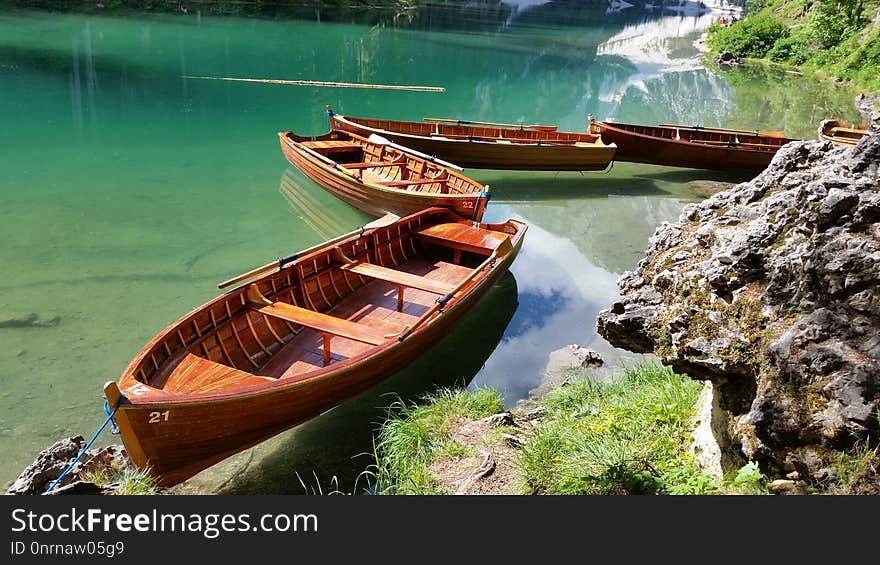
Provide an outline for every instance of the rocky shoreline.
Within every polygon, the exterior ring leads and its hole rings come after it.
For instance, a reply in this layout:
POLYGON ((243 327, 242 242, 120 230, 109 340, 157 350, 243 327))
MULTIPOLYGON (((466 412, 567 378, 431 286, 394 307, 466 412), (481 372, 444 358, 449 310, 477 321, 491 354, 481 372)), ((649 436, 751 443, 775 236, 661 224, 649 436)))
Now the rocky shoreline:
POLYGON ((792 142, 780 150, 769 167, 755 179, 686 207, 677 223, 660 225, 651 239, 647 253, 635 271, 624 274, 619 281, 622 299, 598 315, 598 332, 614 345, 637 352, 653 353, 676 370, 712 383, 711 420, 716 464, 730 469, 739 460, 757 461, 775 476, 788 475, 813 484, 830 478, 837 453, 862 441, 874 446, 880 437, 880 162, 880 136, 872 136, 852 149, 818 141, 792 142))

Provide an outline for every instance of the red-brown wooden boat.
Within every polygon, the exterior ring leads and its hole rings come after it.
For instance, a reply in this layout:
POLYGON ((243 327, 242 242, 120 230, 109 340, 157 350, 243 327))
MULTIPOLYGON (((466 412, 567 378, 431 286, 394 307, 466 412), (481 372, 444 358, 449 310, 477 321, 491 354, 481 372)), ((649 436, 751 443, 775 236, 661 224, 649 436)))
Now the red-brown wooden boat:
POLYGON ((388 213, 407 215, 432 206, 444 206, 467 218, 480 221, 489 199, 489 188, 452 170, 456 165, 436 160, 427 155, 419 156, 411 149, 394 144, 383 138, 367 138, 348 132, 334 130, 321 136, 303 137, 288 131, 279 133, 281 148, 288 161, 321 186, 346 202, 374 216, 381 216, 388 213))
POLYGON ((385 216, 365 227, 221 283, 221 288, 242 283, 173 322, 140 350, 116 382, 108 382, 103 390, 111 408, 119 405, 115 417, 131 461, 160 479, 160 485, 173 485, 227 457, 320 414, 380 382, 445 336, 509 267, 520 249, 527 226, 513 219, 501 224, 481 224, 462 218, 445 208, 430 208, 404 218, 385 216))
POLYGON ((648 126, 598 121, 589 114, 590 131, 618 145, 615 160, 669 166, 705 169, 759 171, 765 169, 779 148, 795 139, 786 138, 782 132, 768 132, 667 124, 648 126))
POLYGON ((604 170, 615 156, 616 147, 597 135, 586 133, 558 132, 555 126, 500 124, 429 118, 433 123, 408 122, 337 115, 328 106, 331 128, 348 131, 364 136, 376 134, 413 149, 451 161, 463 167, 487 169, 575 171, 604 170))
MULTIPOLYGON (((820 140, 831 141, 839 145, 853 147, 859 143, 865 136, 869 135, 869 128, 867 125, 848 124, 838 120, 823 120, 818 127, 818 137, 820 140)), ((876 134, 876 132, 870 132, 876 134)))

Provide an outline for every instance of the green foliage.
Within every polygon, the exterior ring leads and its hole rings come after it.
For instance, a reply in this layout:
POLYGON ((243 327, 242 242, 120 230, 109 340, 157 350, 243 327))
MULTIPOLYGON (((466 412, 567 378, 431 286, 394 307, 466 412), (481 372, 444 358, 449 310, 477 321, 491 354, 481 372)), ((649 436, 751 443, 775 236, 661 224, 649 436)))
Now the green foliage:
POLYGON ((778 20, 762 15, 755 15, 739 21, 728 27, 714 26, 710 29, 708 41, 709 46, 719 51, 728 51, 738 58, 746 57, 759 58, 764 57, 773 47, 777 40, 788 37, 789 33, 788 27, 778 20))
POLYGON ((739 494, 766 494, 767 490, 766 486, 767 482, 767 478, 761 471, 757 463, 752 461, 741 467, 730 482, 731 487, 733 492, 739 494))
POLYGON ((709 45, 718 51, 727 50, 739 56, 765 57, 774 62, 801 67, 807 70, 821 70, 835 78, 851 81, 863 91, 880 91, 880 74, 876 71, 880 63, 880 26, 876 21, 880 3, 876 0, 759 0, 752 2, 747 1, 747 10, 751 15, 744 22, 757 18, 770 19, 790 30, 775 39, 763 56, 758 54, 765 43, 755 39, 752 32, 739 32, 742 21, 727 28, 715 26, 710 30, 709 45))
POLYGON ((768 0, 745 0, 745 12, 748 14, 753 14, 758 12, 765 8, 768 4, 768 0))
MULTIPOLYGON (((832 485, 832 489, 836 491, 847 492, 850 487, 863 476, 872 474, 876 476, 877 472, 877 464, 880 460, 880 446, 872 447, 868 441, 860 440, 851 448, 838 454, 833 466, 837 472, 836 484, 832 485)), ((877 418, 880 419, 880 411, 877 418)))
POLYGON ((662 474, 663 483, 667 486, 667 493, 671 495, 708 495, 720 492, 715 480, 701 472, 692 456, 684 456, 668 462, 662 474))
POLYGON ((840 42, 857 33, 861 18, 862 0, 822 0, 811 14, 808 25, 809 31, 817 41, 820 47, 827 49, 837 46, 840 42))
POLYGON ((809 58, 809 48, 802 35, 793 35, 778 40, 774 45, 767 55, 770 60, 780 63, 787 63, 795 65, 803 65, 809 58))
POLYGON ((544 420, 522 449, 523 489, 530 493, 565 494, 706 494, 715 490, 713 479, 702 474, 683 449, 688 441, 690 421, 701 384, 659 365, 641 365, 627 370, 621 380, 601 385, 588 379, 576 381, 551 393, 543 402, 547 410, 544 420))
POLYGON ((454 457, 468 455, 468 450, 450 438, 449 425, 455 419, 461 417, 477 419, 493 415, 504 410, 504 404, 497 392, 491 389, 479 389, 472 391, 443 389, 434 394, 424 397, 421 404, 407 404, 397 401, 390 407, 388 419, 382 427, 374 452, 375 463, 370 471, 371 479, 380 493, 406 494, 441 494, 446 493, 428 471, 427 466, 434 459, 441 456, 454 457))

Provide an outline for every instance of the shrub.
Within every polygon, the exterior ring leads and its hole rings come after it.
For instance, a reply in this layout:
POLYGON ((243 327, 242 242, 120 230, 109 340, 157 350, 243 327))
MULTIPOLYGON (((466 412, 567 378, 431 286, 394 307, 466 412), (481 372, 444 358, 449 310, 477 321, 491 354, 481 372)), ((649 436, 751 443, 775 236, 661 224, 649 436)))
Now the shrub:
POLYGON ((737 57, 745 57, 760 58, 766 55, 778 40, 789 37, 789 30, 782 22, 765 16, 755 15, 739 21, 728 27, 713 27, 710 33, 709 46, 719 51, 728 51, 737 57))
POLYGON ((811 33, 821 47, 826 48, 833 47, 858 32, 862 11, 861 1, 853 0, 823 0, 812 13, 808 25, 811 33))
POLYGON ((798 36, 790 36, 778 40, 767 55, 773 61, 783 63, 790 63, 796 65, 803 65, 809 58, 808 47, 802 38, 798 36))

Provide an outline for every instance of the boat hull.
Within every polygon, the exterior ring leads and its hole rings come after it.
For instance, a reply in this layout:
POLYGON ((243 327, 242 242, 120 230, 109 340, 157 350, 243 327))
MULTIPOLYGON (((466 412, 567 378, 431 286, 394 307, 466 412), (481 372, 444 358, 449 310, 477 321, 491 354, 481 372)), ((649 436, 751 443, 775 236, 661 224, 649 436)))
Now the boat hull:
MULTIPOLYGON (((591 122, 591 131, 601 135, 604 139, 617 145, 616 160, 629 162, 686 168, 758 172, 766 168, 772 160, 779 148, 790 140, 785 138, 761 139, 762 145, 766 142, 771 147, 749 148, 736 146, 732 141, 748 139, 745 135, 728 135, 721 133, 710 134, 718 145, 714 146, 686 139, 691 132, 681 132, 682 139, 670 139, 647 135, 627 130, 605 122, 591 122), (730 144, 725 143, 729 138, 730 144)), ((666 132, 667 128, 645 128, 666 132)))
POLYGON ((107 383, 104 392, 110 406, 120 405, 116 417, 124 444, 134 464, 157 477, 161 486, 174 485, 232 455, 317 416, 379 383, 421 355, 432 345, 444 337, 476 304, 488 290, 507 270, 521 248, 525 228, 524 224, 510 251, 502 257, 458 299, 450 303, 447 310, 401 340, 391 339, 369 355, 347 359, 333 364, 316 376, 305 375, 297 379, 281 379, 264 386, 255 386, 239 391, 178 396, 151 389, 147 394, 139 395, 137 383, 128 382, 123 397, 116 382, 107 383))
POLYGON ((390 189, 359 181, 332 168, 314 157, 291 141, 283 133, 279 135, 282 152, 286 159, 299 170, 323 188, 349 204, 373 216, 380 217, 388 213, 393 213, 399 216, 406 216, 424 209, 436 206, 448 208, 462 216, 477 221, 481 220, 488 198, 482 195, 460 196, 419 193, 390 189))
MULTIPOLYGON (((554 145, 550 142, 522 144, 462 139, 441 139, 399 132, 387 129, 369 127, 335 115, 331 119, 331 127, 367 137, 373 134, 381 135, 396 143, 459 165, 466 168, 514 170, 590 171, 604 170, 614 158, 616 147, 607 143, 603 145, 586 144, 582 145, 554 145)), ((411 123, 415 127, 423 124, 411 123)), ((402 125, 408 122, 395 122, 402 125)), ((533 136, 537 132, 528 132, 533 136)))

